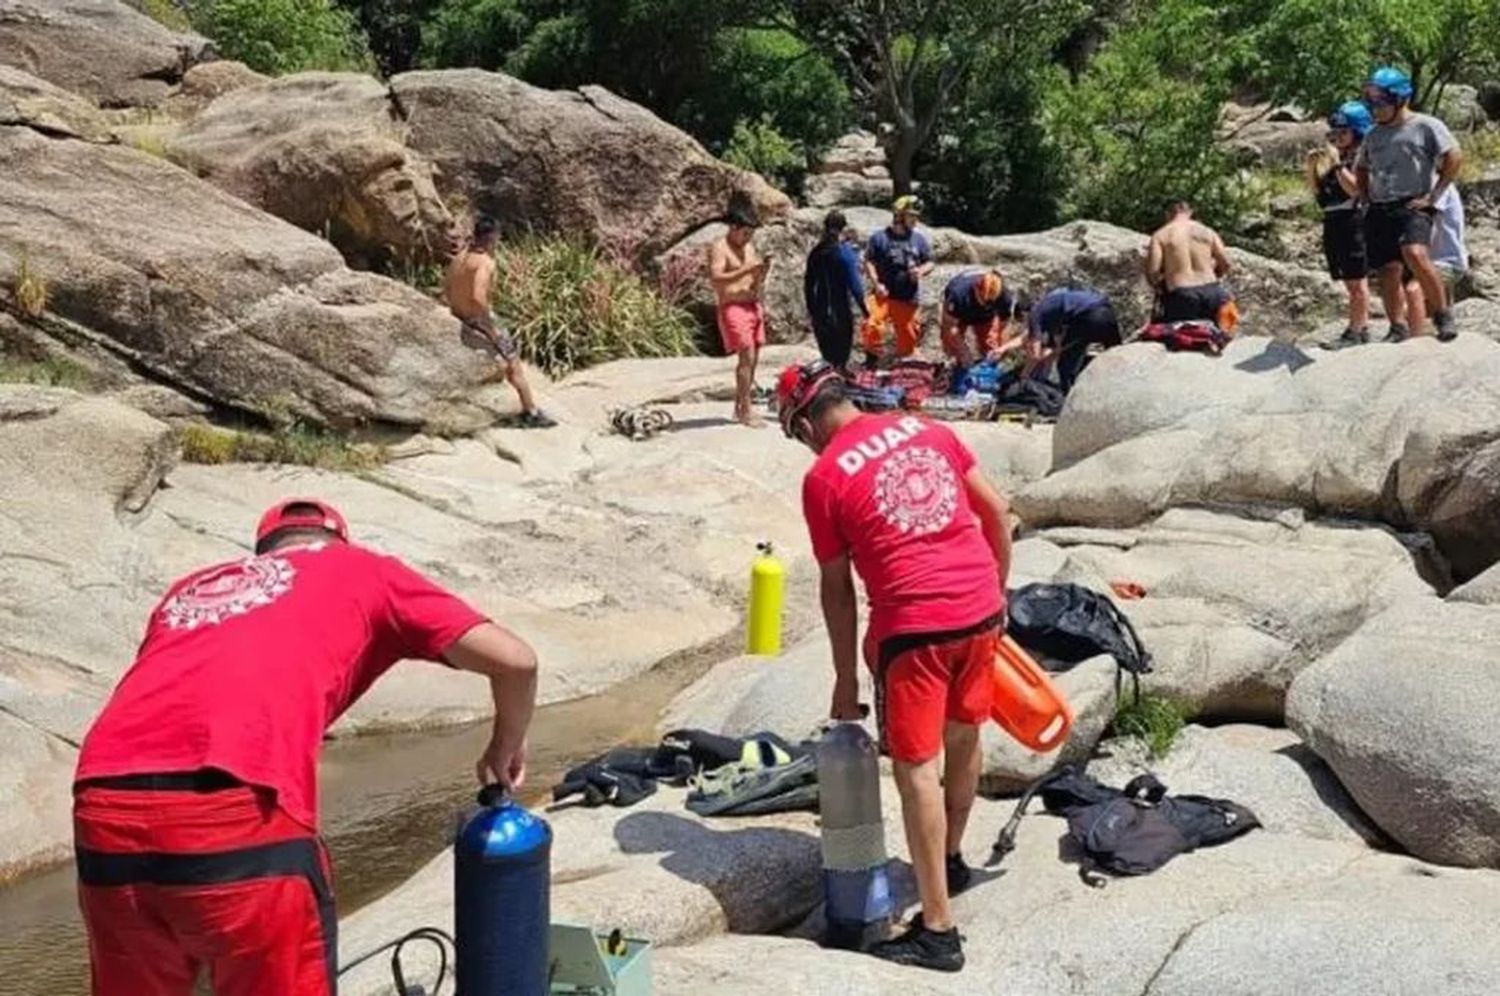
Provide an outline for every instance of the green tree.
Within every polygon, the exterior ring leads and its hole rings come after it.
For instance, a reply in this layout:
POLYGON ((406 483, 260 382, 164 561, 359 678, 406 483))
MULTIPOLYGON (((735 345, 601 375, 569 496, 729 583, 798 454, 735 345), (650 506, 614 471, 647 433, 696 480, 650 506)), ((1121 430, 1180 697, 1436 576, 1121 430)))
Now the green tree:
POLYGON ((993 58, 1002 62, 1031 51, 1051 52, 1088 14, 1090 5, 1079 0, 804 0, 794 5, 797 20, 825 51, 840 59, 851 81, 855 95, 891 126, 886 151, 897 193, 911 190, 916 159, 936 134, 955 97, 972 78, 978 66, 993 58))
POLYGON ((1205 221, 1233 232, 1248 205, 1229 154, 1216 140, 1221 108, 1231 89, 1229 70, 1236 54, 1227 46, 1211 50, 1202 40, 1220 34, 1219 11, 1193 0, 1162 0, 1152 11, 1110 39, 1076 83, 1060 84, 1046 95, 1045 118, 1048 130, 1063 155, 1068 186, 1063 209, 1068 216, 1100 219, 1135 228, 1150 228, 1159 222, 1162 207, 1168 199, 1188 198, 1205 221))
POLYGON ((806 168, 806 150, 802 145, 784 136, 767 117, 753 120, 739 120, 734 126, 731 137, 723 153, 723 158, 732 165, 758 173, 783 187, 795 186, 801 180, 806 168))
POLYGON ((431 68, 473 67, 493 70, 504 69, 507 60, 526 39, 533 28, 533 20, 524 0, 447 0, 437 7, 421 25, 419 63, 431 68))
POLYGON ((1361 84, 1375 65, 1388 62, 1406 69, 1412 75, 1418 107, 1435 107, 1446 86, 1500 67, 1500 0, 1346 0, 1337 4, 1312 0, 1279 0, 1262 8, 1260 18, 1248 29, 1243 62, 1246 73, 1272 101, 1292 101, 1317 111, 1357 95, 1361 84))
POLYGON ((275 75, 314 69, 369 69, 371 62, 363 34, 359 31, 353 15, 325 0, 193 0, 187 11, 195 29, 212 38, 223 56, 243 62, 259 72, 275 75))
POLYGON ((339 5, 353 13, 366 37, 371 54, 379 71, 387 77, 415 68, 420 51, 422 22, 434 9, 444 5, 444 0, 338 0, 339 5))

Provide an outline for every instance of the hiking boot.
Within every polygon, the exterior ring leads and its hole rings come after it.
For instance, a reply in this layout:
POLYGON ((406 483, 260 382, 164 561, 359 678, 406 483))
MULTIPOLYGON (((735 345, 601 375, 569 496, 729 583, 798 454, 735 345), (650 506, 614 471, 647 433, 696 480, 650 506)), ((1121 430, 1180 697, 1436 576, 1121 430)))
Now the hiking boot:
POLYGON ((1337 350, 1359 345, 1367 344, 1370 340, 1367 328, 1357 328, 1349 327, 1336 339, 1322 344, 1322 348, 1328 350, 1337 350))
POLYGON ((958 895, 966 890, 971 883, 972 871, 965 861, 961 853, 956 853, 947 856, 946 863, 946 874, 948 893, 950 897, 958 895))
POLYGON ((1406 325, 1402 324, 1392 323, 1386 336, 1384 337, 1383 342, 1388 343, 1400 343, 1409 339, 1411 335, 1410 331, 1406 325))
POLYGON ((947 972, 960 972, 965 964, 960 935, 955 927, 943 932, 927 929, 919 912, 905 932, 896 937, 872 946, 869 953, 878 958, 902 965, 947 972))
POLYGON ((551 428, 556 426, 557 422, 539 409, 521 413, 517 424, 523 428, 551 428))
POLYGON ((1433 321, 1436 328, 1436 338, 1442 342, 1449 342, 1457 337, 1456 322, 1450 310, 1445 310, 1436 313, 1433 317, 1433 321))

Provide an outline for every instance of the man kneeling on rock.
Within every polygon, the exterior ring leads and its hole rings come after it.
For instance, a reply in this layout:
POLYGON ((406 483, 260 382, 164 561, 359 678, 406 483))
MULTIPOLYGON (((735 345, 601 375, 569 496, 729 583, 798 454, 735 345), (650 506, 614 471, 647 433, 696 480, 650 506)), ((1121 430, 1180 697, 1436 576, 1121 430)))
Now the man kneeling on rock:
POLYGON ((962 837, 976 794, 981 762, 979 727, 991 715, 992 674, 1003 617, 1011 549, 1007 504, 986 479, 971 452, 948 427, 910 415, 862 414, 846 399, 843 379, 829 364, 817 361, 784 370, 776 386, 782 430, 819 454, 803 483, 803 506, 821 576, 821 599, 836 675, 830 714, 837 720, 859 720, 857 605, 851 570, 858 569, 867 589, 871 615, 863 646, 866 662, 873 672, 881 747, 892 758, 922 909, 906 932, 871 949, 876 956, 895 962, 946 971, 960 971, 964 959, 949 897, 967 886, 971 873, 961 854, 962 837))
POLYGON ((1221 236, 1211 228, 1195 220, 1190 203, 1179 200, 1168 204, 1165 223, 1150 238, 1145 270, 1146 278, 1158 294, 1159 314, 1153 317, 1163 322, 1213 322, 1226 333, 1233 333, 1239 317, 1234 299, 1220 282, 1230 272, 1231 264, 1221 236))
POLYGON ((327 854, 317 836, 316 760, 325 730, 391 666, 404 657, 437 661, 489 677, 495 710, 493 735, 476 768, 479 782, 521 786, 536 688, 536 656, 527 643, 398 561, 348 543, 346 522, 334 508, 316 500, 292 500, 269 509, 258 526, 254 555, 202 569, 176 582, 152 613, 139 654, 82 743, 75 782, 74 825, 81 907, 88 934, 93 996, 191 996, 200 973, 207 973, 216 996, 328 996, 335 991, 336 925, 327 854))

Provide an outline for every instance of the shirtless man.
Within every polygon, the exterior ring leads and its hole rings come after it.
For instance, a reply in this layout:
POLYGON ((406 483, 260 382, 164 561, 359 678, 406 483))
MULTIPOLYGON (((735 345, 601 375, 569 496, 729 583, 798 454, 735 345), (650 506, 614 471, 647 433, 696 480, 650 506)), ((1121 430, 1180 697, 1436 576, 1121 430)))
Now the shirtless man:
POLYGON ((494 219, 481 217, 475 221, 473 233, 466 247, 458 253, 448 267, 444 284, 444 296, 452 314, 461 321, 460 336, 465 345, 492 353, 499 361, 506 377, 518 394, 522 409, 519 425, 529 428, 547 428, 557 424, 537 407, 512 336, 500 326, 489 305, 494 289, 496 272, 492 252, 498 237, 498 229, 494 219))
POLYGON ((1167 222, 1152 235, 1146 265, 1146 279, 1158 292, 1161 308, 1160 320, 1165 322, 1196 321, 1216 322, 1225 332, 1232 332, 1238 314, 1233 309, 1233 299, 1218 282, 1231 268, 1223 241, 1215 231, 1193 219, 1191 206, 1186 201, 1174 201, 1167 208, 1167 222))
POLYGON ((732 205, 727 217, 728 231, 709 247, 709 274, 717 302, 717 320, 725 352, 737 356, 734 418, 746 426, 760 428, 765 422, 754 412, 752 396, 759 351, 766 341, 764 313, 761 303, 762 287, 771 262, 760 258, 751 241, 758 222, 751 210, 743 205, 732 205))

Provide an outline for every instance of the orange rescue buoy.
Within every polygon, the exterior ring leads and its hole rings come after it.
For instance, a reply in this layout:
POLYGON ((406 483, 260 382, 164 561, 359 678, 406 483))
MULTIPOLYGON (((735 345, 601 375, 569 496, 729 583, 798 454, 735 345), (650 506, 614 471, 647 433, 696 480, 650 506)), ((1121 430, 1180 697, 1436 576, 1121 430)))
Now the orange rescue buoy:
POLYGON ((1074 717, 1072 709, 1047 674, 1025 650, 1008 635, 1001 635, 994 670, 994 699, 991 715, 995 722, 1020 743, 1037 752, 1050 752, 1065 742, 1074 717))

